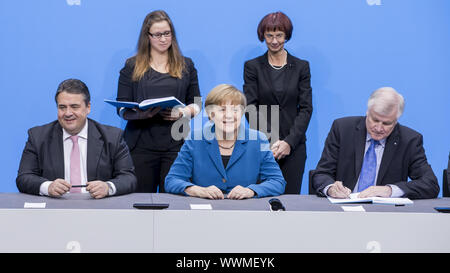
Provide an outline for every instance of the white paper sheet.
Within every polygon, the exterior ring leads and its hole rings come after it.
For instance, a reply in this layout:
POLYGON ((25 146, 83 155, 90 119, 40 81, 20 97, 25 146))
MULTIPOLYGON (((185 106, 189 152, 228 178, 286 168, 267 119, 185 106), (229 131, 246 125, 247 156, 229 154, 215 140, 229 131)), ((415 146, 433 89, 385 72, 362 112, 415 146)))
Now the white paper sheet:
POLYGON ((44 208, 46 207, 46 203, 33 203, 25 202, 24 204, 24 208, 44 208))
POLYGON ((341 206, 341 207, 344 211, 351 212, 365 212, 365 208, 364 210, 363 206, 359 205, 360 206, 341 206))
POLYGON ((336 204, 357 203, 366 203, 383 204, 402 205, 406 205, 413 204, 413 201, 408 198, 385 198, 377 197, 359 198, 357 197, 359 193, 352 193, 351 195, 350 193, 350 198, 345 199, 341 199, 328 197, 328 199, 331 203, 336 204))
POLYGON ((191 209, 194 210, 212 210, 212 208, 211 204, 190 204, 191 209))

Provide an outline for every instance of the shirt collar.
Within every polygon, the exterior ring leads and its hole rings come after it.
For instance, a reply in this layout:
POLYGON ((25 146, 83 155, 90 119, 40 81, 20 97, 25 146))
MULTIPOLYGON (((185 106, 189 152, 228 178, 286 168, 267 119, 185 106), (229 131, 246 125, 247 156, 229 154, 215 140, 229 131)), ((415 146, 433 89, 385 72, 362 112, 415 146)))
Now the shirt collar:
MULTIPOLYGON (((384 139, 379 140, 380 145, 384 148, 386 143, 386 138, 382 138, 384 139)), ((370 142, 372 138, 370 134, 368 132, 366 135, 366 142, 370 142)))
MULTIPOLYGON (((80 132, 77 135, 82 138, 87 139, 88 125, 88 121, 87 118, 84 126, 80 132)), ((63 127, 63 140, 65 140, 72 136, 69 134, 63 127)))

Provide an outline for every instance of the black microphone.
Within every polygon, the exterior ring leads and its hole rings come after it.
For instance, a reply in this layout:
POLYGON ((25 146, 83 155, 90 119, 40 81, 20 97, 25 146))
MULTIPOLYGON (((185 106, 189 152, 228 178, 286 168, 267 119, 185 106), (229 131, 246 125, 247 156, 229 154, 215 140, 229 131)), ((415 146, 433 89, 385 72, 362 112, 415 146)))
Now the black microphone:
POLYGON ((273 211, 281 211, 279 210, 285 211, 285 208, 281 202, 278 198, 273 198, 268 201, 270 205, 270 210, 273 211))

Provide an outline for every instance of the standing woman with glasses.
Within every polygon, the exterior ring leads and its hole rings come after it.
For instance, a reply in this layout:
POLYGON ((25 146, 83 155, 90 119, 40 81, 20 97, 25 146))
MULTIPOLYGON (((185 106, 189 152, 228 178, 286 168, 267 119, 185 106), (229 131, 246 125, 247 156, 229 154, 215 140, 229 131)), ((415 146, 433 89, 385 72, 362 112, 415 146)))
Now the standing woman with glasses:
POLYGON ((137 54, 127 60, 124 67, 120 72, 118 86, 117 101, 126 101, 139 102, 148 99, 173 96, 185 104, 185 107, 169 109, 162 109, 157 106, 144 111, 137 109, 118 109, 118 115, 128 121, 124 133, 124 137, 130 150, 135 167, 136 174, 138 181, 137 192, 156 192, 159 185, 159 192, 164 192, 164 180, 183 143, 183 140, 175 140, 171 134, 171 128, 174 122, 181 118, 191 118, 200 112, 201 102, 195 105, 193 97, 200 97, 197 72, 191 59, 182 55, 177 42, 173 24, 166 12, 159 10, 149 13, 145 18, 141 29, 137 47, 137 54))
POLYGON ((279 139, 271 139, 271 150, 280 167, 287 184, 285 190, 285 194, 300 194, 302 180, 306 158, 305 134, 312 114, 312 91, 310 83, 310 72, 309 63, 293 56, 284 48, 284 44, 291 38, 293 27, 290 19, 283 12, 275 12, 267 15, 260 21, 257 30, 258 37, 261 42, 265 41, 268 51, 263 55, 245 62, 244 69, 244 91, 249 105, 254 105, 259 113, 256 117, 260 117, 259 110, 267 109, 267 118, 258 120, 257 124, 249 120, 250 126, 255 129, 266 128, 270 136, 273 130, 279 130, 279 139), (271 106, 278 106, 279 115, 277 120, 271 120, 271 106))

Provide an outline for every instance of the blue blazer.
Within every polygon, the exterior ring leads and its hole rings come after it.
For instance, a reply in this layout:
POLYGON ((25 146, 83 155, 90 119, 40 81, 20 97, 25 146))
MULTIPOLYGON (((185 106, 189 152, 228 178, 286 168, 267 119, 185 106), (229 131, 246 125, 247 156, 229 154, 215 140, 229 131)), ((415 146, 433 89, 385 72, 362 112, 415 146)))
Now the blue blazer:
POLYGON ((226 193, 229 193, 235 186, 239 185, 250 188, 257 194, 255 197, 262 197, 280 195, 284 193, 286 183, 284 179, 278 164, 275 161, 269 146, 269 142, 264 134, 258 131, 248 128, 241 124, 235 146, 226 168, 224 168, 221 157, 217 140, 215 138, 215 127, 213 123, 209 121, 204 127, 202 132, 194 132, 193 136, 201 136, 200 140, 187 139, 183 145, 165 180, 165 189, 167 193, 184 194, 185 187, 196 185, 204 187, 214 185, 226 193))

